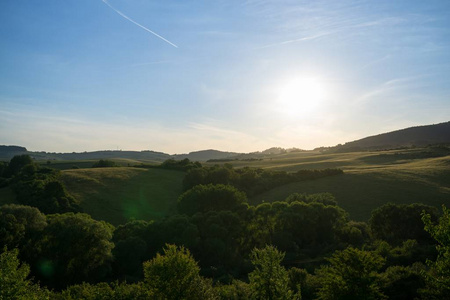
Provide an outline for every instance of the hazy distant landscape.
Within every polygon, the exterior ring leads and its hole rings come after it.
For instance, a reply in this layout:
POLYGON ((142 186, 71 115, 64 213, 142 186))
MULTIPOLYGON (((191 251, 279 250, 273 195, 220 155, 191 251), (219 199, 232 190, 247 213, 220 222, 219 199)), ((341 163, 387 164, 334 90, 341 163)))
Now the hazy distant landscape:
MULTIPOLYGON (((372 255, 372 259, 385 259, 390 267, 378 275, 381 280, 396 268, 403 268, 399 278, 390 283, 376 280, 380 287, 374 295, 393 295, 402 280, 411 280, 416 284, 401 292, 406 297, 413 295, 429 295, 423 274, 425 258, 434 257, 433 244, 420 219, 428 212, 434 221, 440 216, 439 209, 450 202, 450 122, 439 124, 405 129, 331 147, 323 147, 312 150, 274 148, 252 153, 232 153, 213 150, 198 151, 182 155, 172 155, 150 151, 103 151, 79 153, 60 153, 30 152, 19 146, 0 146, 1 154, 5 161, 1 167, 0 210, 3 230, 23 223, 24 229, 16 229, 0 236, 3 245, 19 246, 23 259, 32 265, 31 272, 46 286, 57 290, 68 288, 60 294, 43 290, 30 292, 43 297, 67 297, 71 294, 83 298, 80 293, 90 294, 99 289, 99 285, 84 285, 77 293, 71 285, 90 279, 95 281, 126 280, 136 285, 106 286, 108 291, 117 297, 145 298, 155 294, 146 284, 151 267, 144 264, 144 287, 140 284, 142 277, 141 264, 163 248, 169 261, 182 254, 185 248, 170 248, 166 243, 184 246, 191 251, 202 270, 197 276, 215 277, 214 284, 202 289, 194 288, 193 295, 214 295, 239 299, 253 295, 254 281, 245 284, 245 273, 256 274, 247 266, 246 253, 255 247, 272 244, 276 247, 252 250, 252 255, 274 255, 283 265, 274 279, 281 282, 287 278, 284 294, 312 299, 324 291, 311 282, 325 280, 321 266, 333 250, 335 259, 345 259, 345 255, 372 255), (85 247, 93 247, 90 251, 110 251, 115 260, 104 260, 101 265, 110 265, 113 271, 106 276, 73 278, 60 259, 50 260, 52 271, 47 275, 26 248, 27 240, 14 234, 33 235, 31 242, 39 244, 44 237, 55 238, 60 230, 78 231, 91 240, 85 247), (89 238, 90 233, 76 230, 78 222, 110 226, 110 235, 89 238), (100 239, 112 242, 116 248, 95 248, 100 239), (34 222, 45 217, 40 222, 47 223, 36 236, 34 222), (372 252, 353 252, 363 245, 372 252), (210 251, 221 253, 215 259, 209 258, 210 251), (63 226, 56 232, 46 232, 55 226, 63 226), (31 205, 46 213, 47 217, 31 207, 21 205, 31 205), (297 225, 289 225, 291 214, 298 216, 290 221, 297 225), (386 251, 379 247, 393 247, 386 251), (60 273, 58 281, 52 278, 60 273), (139 256, 132 254, 139 249, 139 256)), ((39 250, 48 257, 65 250, 60 240, 55 246, 47 246, 39 250)), ((265 265, 253 256, 251 263, 265 265)), ((166 265, 163 272, 171 272, 166 265)), ((188 254, 185 264, 192 259, 188 254)))

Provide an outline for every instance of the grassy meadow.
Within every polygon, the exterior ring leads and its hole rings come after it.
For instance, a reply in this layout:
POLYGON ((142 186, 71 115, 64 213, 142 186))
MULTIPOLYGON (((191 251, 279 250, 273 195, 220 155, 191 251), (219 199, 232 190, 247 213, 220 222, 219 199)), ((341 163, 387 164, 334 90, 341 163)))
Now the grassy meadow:
POLYGON ((250 204, 258 204, 264 202, 282 201, 292 193, 309 193, 330 192, 335 196, 340 206, 349 212, 351 218, 357 220, 368 221, 372 210, 388 202, 403 204, 419 202, 439 207, 443 204, 450 204, 450 156, 447 151, 439 149, 420 148, 416 149, 326 154, 315 151, 288 153, 253 162, 239 161, 230 162, 236 167, 248 166, 293 172, 303 169, 339 168, 346 172, 342 175, 323 178, 317 180, 293 183, 279 187, 249 199, 250 204))
POLYGON ((127 167, 119 168, 99 168, 64 170, 61 177, 69 192, 79 200, 84 211, 89 214, 95 219, 107 221, 115 225, 121 224, 131 219, 140 219, 147 220, 160 218, 170 213, 182 191, 183 172, 158 169, 147 169, 127 167))

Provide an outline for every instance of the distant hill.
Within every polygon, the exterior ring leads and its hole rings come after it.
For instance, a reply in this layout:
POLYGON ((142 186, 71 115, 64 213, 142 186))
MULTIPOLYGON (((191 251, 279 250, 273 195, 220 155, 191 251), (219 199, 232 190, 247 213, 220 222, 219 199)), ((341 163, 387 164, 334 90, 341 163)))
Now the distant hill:
MULTIPOLYGON (((146 162, 161 162, 168 159, 172 159, 181 160, 187 158, 192 161, 225 160, 234 160, 259 159, 270 156, 294 152, 301 152, 305 150, 295 148, 286 149, 278 147, 273 147, 260 152, 244 153, 228 152, 211 149, 191 152, 186 154, 179 154, 171 155, 166 153, 147 150, 143 151, 123 151, 113 150, 86 152, 58 153, 27 151, 26 147, 14 146, 0 146, 0 160, 10 160, 13 156, 23 154, 28 154, 36 160, 68 160, 66 161, 81 160, 118 159, 127 159, 146 162)), ((450 121, 448 122, 432 125, 412 127, 368 137, 333 147, 324 147, 314 149, 329 152, 349 152, 369 150, 375 150, 392 149, 415 146, 424 146, 432 144, 450 144, 450 121)))
POLYGON ((226 152, 215 150, 210 149, 208 150, 203 150, 199 151, 191 152, 188 154, 177 154, 172 156, 173 159, 179 160, 187 158, 190 160, 195 161, 205 161, 210 160, 225 159, 237 156, 238 155, 243 154, 241 153, 230 152, 226 152))
POLYGON ((28 152, 26 148, 24 147, 16 146, 12 146, 0 145, 0 160, 8 160, 16 155, 27 154, 28 152))
POLYGON ((160 162, 172 158, 178 160, 187 158, 193 161, 206 161, 212 159, 225 159, 239 155, 242 153, 227 152, 215 150, 206 150, 191 152, 187 154, 181 154, 171 155, 166 153, 147 150, 143 151, 127 151, 109 150, 103 151, 83 152, 61 153, 39 152, 27 151, 27 148, 16 146, 0 146, 0 159, 5 161, 9 160, 16 155, 27 154, 37 160, 55 160, 62 161, 87 160, 110 159, 129 159, 131 160, 160 162))
POLYGON ((329 150, 334 150, 339 152, 346 151, 375 150, 382 149, 393 149, 402 147, 423 146, 433 144, 446 144, 450 143, 450 122, 446 122, 443 123, 431 125, 412 127, 390 132, 368 137, 333 147, 329 150))

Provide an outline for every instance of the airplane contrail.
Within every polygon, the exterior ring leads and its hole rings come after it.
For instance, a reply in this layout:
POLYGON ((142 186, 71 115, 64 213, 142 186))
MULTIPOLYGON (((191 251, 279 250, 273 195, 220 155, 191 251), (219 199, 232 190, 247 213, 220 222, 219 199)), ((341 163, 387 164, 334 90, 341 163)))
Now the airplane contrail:
POLYGON ((104 3, 117 13, 124 18, 136 25, 148 32, 163 40, 164 41, 169 44, 176 48, 178 48, 178 46, 168 40, 160 35, 142 25, 133 20, 111 5, 110 4, 107 0, 102 0, 104 3))

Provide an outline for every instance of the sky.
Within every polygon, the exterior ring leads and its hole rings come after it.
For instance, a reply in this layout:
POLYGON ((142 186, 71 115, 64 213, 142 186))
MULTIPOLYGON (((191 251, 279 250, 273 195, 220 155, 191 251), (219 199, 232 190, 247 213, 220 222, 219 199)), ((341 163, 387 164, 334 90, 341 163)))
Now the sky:
POLYGON ((450 120, 450 0, 382 0, 364 1, 224 0, 184 1, 122 0, 1 0, 0 5, 0 145, 21 145, 32 151, 75 152, 102 150, 152 150, 175 154, 207 149, 241 152, 259 151, 272 147, 311 149, 322 146, 332 146, 368 136, 413 126, 441 123, 450 120))

